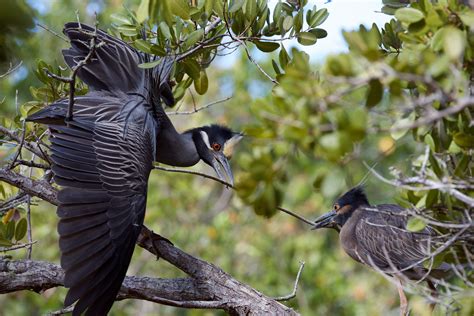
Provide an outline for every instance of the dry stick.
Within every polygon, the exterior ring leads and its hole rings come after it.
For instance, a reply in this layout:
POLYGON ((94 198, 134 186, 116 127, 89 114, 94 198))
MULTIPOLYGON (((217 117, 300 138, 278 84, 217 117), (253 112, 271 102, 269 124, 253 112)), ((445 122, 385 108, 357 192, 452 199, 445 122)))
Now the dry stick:
MULTIPOLYGON (((25 141, 24 142, 24 147, 28 149, 30 151, 34 153, 42 159, 48 161, 47 157, 46 156, 39 148, 40 147, 35 144, 33 145, 32 143, 25 141)), ((0 125, 0 133, 2 133, 8 136, 19 144, 21 141, 21 137, 20 137, 14 132, 0 125)))
POLYGON ((201 107, 195 108, 191 111, 180 111, 168 112, 165 114, 170 115, 189 115, 194 114, 201 111, 206 109, 212 106, 217 104, 222 103, 232 98, 234 96, 230 96, 219 100, 214 101, 205 105, 201 107))
POLYGON ((94 31, 91 38, 90 43, 89 51, 85 58, 75 65, 72 69, 72 73, 70 77, 62 77, 50 72, 47 68, 43 68, 43 71, 50 77, 63 82, 68 83, 70 88, 69 91, 69 100, 68 109, 66 117, 66 121, 71 121, 73 118, 73 109, 74 103, 75 87, 76 77, 79 70, 88 63, 89 63, 97 48, 101 47, 105 43, 103 42, 96 44, 97 34, 97 26, 98 22, 96 20, 94 31))
POLYGON ((302 271, 304 267, 305 263, 304 261, 300 261, 300 265, 295 281, 293 290, 291 294, 284 296, 273 298, 274 300, 279 301, 286 301, 291 299, 295 297, 298 287, 298 285, 302 271))
POLYGON ((314 222, 312 222, 309 220, 300 215, 297 214, 291 211, 279 206, 277 206, 277 209, 290 215, 307 224, 311 226, 314 226, 314 222))
POLYGON ((9 68, 4 74, 0 75, 0 78, 3 78, 16 71, 21 66, 23 62, 21 60, 17 65, 13 66, 12 66, 11 62, 9 68))
POLYGON ((58 33, 39 23, 37 23, 37 26, 43 29, 66 42, 68 42, 70 41, 66 38, 62 36, 58 33))
MULTIPOLYGON (((167 168, 159 166, 154 166, 154 169, 170 172, 196 175, 216 181, 227 186, 228 188, 235 189, 235 187, 229 183, 216 177, 203 173, 184 169, 174 168, 167 168)), ((314 223, 307 219, 287 209, 278 206, 277 209, 290 215, 304 222, 309 225, 313 226, 315 224, 314 223)))
POLYGON ((35 240, 27 243, 15 245, 7 248, 0 248, 0 252, 4 252, 16 250, 23 248, 29 248, 34 244, 38 242, 35 240))
POLYGON ((19 146, 16 152, 14 157, 9 165, 9 167, 7 168, 11 169, 15 167, 15 164, 17 160, 20 156, 21 155, 21 151, 24 145, 25 139, 26 134, 25 121, 23 121, 22 126, 22 135, 20 141, 19 146))

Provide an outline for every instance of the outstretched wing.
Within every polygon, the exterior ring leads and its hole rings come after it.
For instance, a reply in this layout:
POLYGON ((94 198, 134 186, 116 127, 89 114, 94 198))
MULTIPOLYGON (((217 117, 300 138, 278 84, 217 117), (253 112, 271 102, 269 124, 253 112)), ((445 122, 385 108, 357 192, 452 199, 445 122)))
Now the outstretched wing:
POLYGON ((69 305, 78 300, 73 315, 79 315, 85 311, 87 315, 105 315, 112 306, 126 273, 144 218, 148 177, 152 167, 154 139, 154 129, 146 125, 129 124, 125 133, 123 126, 112 123, 92 123, 85 121, 77 120, 66 126, 51 126, 52 158, 55 181, 63 187, 58 196, 60 204, 58 208, 61 257, 61 264, 65 271, 65 286, 70 288, 64 303, 69 305))
MULTIPOLYGON (((91 60, 78 71, 78 76, 88 85, 90 90, 100 90, 130 92, 140 93, 146 86, 146 75, 147 71, 138 67, 138 64, 145 62, 145 57, 136 50, 126 43, 109 35, 101 30, 97 30, 96 43, 101 45, 96 50, 91 60)), ((63 50, 63 55, 66 62, 71 69, 75 66, 89 54, 91 48, 90 43, 94 33, 94 28, 85 24, 74 22, 65 24, 63 32, 70 39, 71 47, 63 50)))
POLYGON ((363 262, 369 265, 375 264, 379 268, 383 270, 392 270, 392 266, 398 269, 404 269, 416 263, 428 255, 432 235, 432 231, 428 228, 416 233, 406 230, 407 216, 403 213, 404 209, 396 205, 383 204, 376 206, 377 211, 366 211, 371 216, 366 216, 357 223, 356 230, 356 237, 359 248, 358 253, 363 262))

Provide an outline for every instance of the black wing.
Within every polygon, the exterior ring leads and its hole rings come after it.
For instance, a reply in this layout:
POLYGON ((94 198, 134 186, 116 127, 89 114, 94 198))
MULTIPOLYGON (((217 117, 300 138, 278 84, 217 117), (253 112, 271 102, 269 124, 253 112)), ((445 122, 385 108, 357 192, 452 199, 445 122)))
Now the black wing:
POLYGON ((398 269, 403 269, 413 264, 426 257, 429 252, 429 240, 433 236, 433 232, 428 228, 416 233, 407 231, 406 227, 407 221, 407 217, 404 213, 405 209, 397 205, 382 204, 374 207, 374 211, 366 210, 366 215, 357 223, 356 230, 356 235, 358 247, 358 255, 363 262, 369 265, 375 264, 379 268, 383 270, 391 270, 392 265, 398 269))
MULTIPOLYGON (((90 90, 96 90, 117 91, 141 93, 148 83, 146 76, 147 71, 138 67, 138 64, 145 62, 145 56, 124 42, 109 35, 101 30, 97 30, 97 44, 102 43, 96 50, 90 62, 81 68, 78 72, 78 76, 88 85, 90 90)), ((73 67, 87 56, 90 50, 90 41, 94 31, 93 27, 75 22, 66 23, 63 32, 70 39, 71 47, 62 51, 64 58, 69 67, 73 67)))
POLYGON ((60 204, 58 208, 61 257, 61 264, 65 271, 65 286, 70 288, 65 301, 66 306, 78 300, 73 314, 78 315, 87 310, 87 315, 105 315, 111 307, 124 279, 144 217, 146 202, 147 181, 152 166, 154 137, 153 130, 129 124, 126 134, 122 126, 114 124, 100 123, 92 124, 86 121, 77 120, 67 126, 52 126, 52 152, 53 170, 56 182, 63 187, 58 196, 60 204))

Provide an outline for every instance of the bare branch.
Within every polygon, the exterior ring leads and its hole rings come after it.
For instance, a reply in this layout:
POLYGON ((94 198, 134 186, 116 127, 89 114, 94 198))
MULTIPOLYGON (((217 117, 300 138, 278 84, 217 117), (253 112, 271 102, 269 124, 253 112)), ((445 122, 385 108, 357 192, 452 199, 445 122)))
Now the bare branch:
POLYGON ((314 222, 312 222, 309 220, 300 215, 297 214, 287 209, 278 206, 277 209, 292 216, 305 223, 311 226, 314 226, 314 222))
POLYGON ((218 100, 214 101, 205 105, 201 107, 195 108, 191 111, 172 111, 165 113, 168 115, 189 115, 194 114, 201 111, 209 108, 210 107, 223 102, 227 101, 233 97, 231 96, 218 100))
POLYGON ((233 185, 225 181, 213 176, 203 173, 190 170, 175 168, 167 168, 155 165, 154 168, 155 169, 170 172, 188 174, 196 175, 213 180, 222 184, 223 184, 229 188, 234 188, 233 185))
POLYGON ((21 60, 17 65, 13 66, 12 66, 11 62, 9 68, 5 73, 0 75, 0 79, 5 77, 16 71, 16 70, 20 68, 23 62, 21 60))
POLYGON ((291 299, 295 297, 298 287, 299 280, 303 269, 305 264, 305 262, 304 261, 300 261, 300 265, 295 281, 293 290, 291 294, 284 296, 273 298, 277 301, 286 301, 291 299))

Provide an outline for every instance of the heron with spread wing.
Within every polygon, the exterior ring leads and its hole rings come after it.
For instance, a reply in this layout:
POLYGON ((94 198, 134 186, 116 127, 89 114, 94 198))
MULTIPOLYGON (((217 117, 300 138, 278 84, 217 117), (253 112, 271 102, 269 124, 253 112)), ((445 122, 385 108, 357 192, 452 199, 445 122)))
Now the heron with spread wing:
POLYGON ((69 100, 60 100, 30 116, 26 120, 49 125, 50 131, 52 169, 56 183, 62 187, 58 195, 59 204, 57 212, 60 219, 58 227, 61 256, 61 265, 65 271, 64 285, 69 289, 65 301, 66 307, 76 302, 72 315, 106 315, 112 306, 124 278, 131 259, 135 243, 142 228, 146 204, 148 178, 155 162, 184 167, 195 165, 201 160, 213 167, 219 177, 232 183, 232 172, 228 161, 235 145, 243 136, 225 127, 217 125, 205 126, 178 133, 164 111, 161 104, 174 105, 174 100, 169 80, 173 65, 173 59, 165 58, 154 69, 141 69, 137 65, 149 61, 150 56, 139 52, 124 42, 85 24, 67 23, 64 28, 64 33, 70 40, 71 47, 62 51, 65 61, 71 69, 85 59, 92 49, 89 44, 93 36, 98 44, 90 61, 80 68, 77 73, 78 77, 89 86, 87 95, 74 97, 73 119, 67 120, 69 100))

